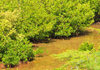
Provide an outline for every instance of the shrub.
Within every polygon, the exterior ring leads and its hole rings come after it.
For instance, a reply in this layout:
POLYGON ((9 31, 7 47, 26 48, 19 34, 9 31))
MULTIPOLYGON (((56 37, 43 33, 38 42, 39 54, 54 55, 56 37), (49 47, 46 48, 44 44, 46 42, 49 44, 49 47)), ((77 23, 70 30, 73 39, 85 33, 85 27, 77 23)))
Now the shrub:
POLYGON ((55 27, 55 35, 60 36, 67 36, 67 37, 71 35, 72 33, 76 33, 80 31, 79 30, 87 26, 92 23, 93 23, 93 19, 94 15, 92 10, 91 9, 89 4, 88 3, 82 4, 81 4, 76 1, 77 2, 71 1, 66 1, 68 0, 62 1, 57 0, 58 2, 57 6, 56 4, 55 7, 56 9, 57 7, 57 10, 53 9, 54 16, 55 14, 57 17, 57 22, 55 23, 57 23, 55 27), (90 14, 91 12, 91 16, 90 14))
POLYGON ((83 1, 77 0, 76 1, 70 0, 72 1, 66 0, 59 0, 61 1, 57 0, 25 0, 19 1, 15 0, 11 0, 10 2, 9 0, 7 4, 3 2, 1 2, 1 6, 3 3, 7 6, 2 6, 2 10, 6 11, 7 10, 11 10, 11 11, 15 9, 18 9, 19 11, 20 17, 19 15, 18 21, 16 27, 16 31, 20 34, 26 35, 24 36, 29 39, 32 38, 35 40, 38 40, 47 38, 51 36, 67 36, 67 37, 73 34, 74 33, 76 33, 80 31, 80 29, 84 28, 84 27, 88 26, 93 23, 94 12, 93 11, 91 8, 91 3, 90 3, 86 1, 86 2, 82 0, 83 1), (12 4, 13 3, 15 4, 12 4))
MULTIPOLYGON (((65 36, 67 37, 72 35, 73 34, 79 33, 81 29, 88 26, 94 22, 94 13, 99 12, 99 0, 2 0, 4 1, 0 1, 0 39, 0 60, 2 60, 5 64, 9 64, 13 65, 17 64, 19 60, 26 61, 34 58, 34 53, 32 49, 32 44, 29 43, 28 39, 32 38, 35 40, 39 40, 47 38, 53 36, 53 37, 58 36, 65 36), (10 59, 11 54, 13 55, 10 59), (18 60, 15 62, 13 61, 16 60, 18 60), (9 56, 8 58, 5 56, 9 56), (13 58, 14 60, 12 60, 13 58), (7 61, 8 59, 8 63, 7 61), (12 53, 13 52, 15 53, 12 53)), ((87 47, 90 47, 88 48, 81 48, 84 50, 91 50, 92 47, 91 46, 86 44, 87 47)), ((84 45, 82 46, 84 47, 84 45)))
POLYGON ((11 39, 15 39, 15 38, 18 33, 16 31, 17 19, 18 21, 19 15, 18 10, 14 10, 13 12, 9 11, 4 12, 0 12, 0 40, 3 40, 3 38, 8 37, 13 38, 11 39))
POLYGON ((82 4, 83 3, 89 2, 90 4, 91 9, 94 11, 95 15, 95 18, 94 16, 95 21, 100 21, 100 16, 99 18, 100 14, 100 3, 99 5, 100 1, 100 0, 81 0, 82 4))
POLYGON ((17 32, 23 33, 26 37, 31 38, 38 40, 43 39, 47 37, 50 37, 51 35, 58 36, 67 36, 67 37, 71 35, 73 33, 79 32, 80 29, 87 26, 92 23, 93 23, 93 20, 94 14, 90 7, 90 4, 88 3, 82 3, 82 4, 76 1, 69 1, 65 0, 61 1, 57 0, 56 1, 52 0, 53 1, 49 0, 45 0, 41 1, 42 0, 38 0, 36 1, 32 1, 34 2, 28 1, 23 1, 21 4, 22 7, 21 8, 23 14, 21 14, 22 19, 20 20, 22 25, 22 26, 18 27, 21 29, 17 32), (27 2, 27 6, 26 4, 27 2))
POLYGON ((3 55, 2 61, 3 61, 6 66, 7 64, 7 67, 17 65, 19 63, 20 59, 18 55, 17 56, 17 52, 11 49, 10 50, 6 52, 7 53, 3 55))
POLYGON ((79 50, 83 51, 87 51, 87 50, 91 51, 92 50, 94 45, 90 43, 90 44, 87 42, 83 42, 85 43, 82 43, 79 49, 79 50))
POLYGON ((33 49, 32 48, 32 44, 30 43, 29 42, 25 37, 25 35, 21 34, 18 33, 16 29, 18 25, 17 23, 19 22, 17 21, 19 17, 19 15, 18 10, 16 10, 12 12, 11 11, 7 11, 4 13, 5 12, 0 12, 0 60, 1 60, 3 61, 5 65, 9 65, 13 66, 19 63, 20 60, 25 61, 29 61, 27 60, 33 59, 34 55, 33 49))
POLYGON ((20 39, 22 40, 17 39, 16 41, 14 40, 8 39, 8 41, 6 40, 8 42, 3 41, 5 42, 1 42, 5 45, 4 46, 0 46, 0 49, 2 49, 2 51, 0 53, 3 54, 1 58, 2 58, 2 62, 3 61, 5 65, 14 65, 18 64, 19 61, 22 60, 20 61, 25 61, 25 62, 34 58, 34 53, 32 48, 32 44, 28 43, 30 42, 26 40, 28 39, 20 39), (1 47, 2 47, 3 48, 1 48, 1 47))
POLYGON ((16 48, 17 53, 20 58, 20 60, 25 61, 27 61, 33 59, 34 55, 33 49, 32 48, 32 44, 28 43, 30 42, 26 40, 28 39, 26 39, 19 41, 19 39, 16 43, 18 44, 16 48))

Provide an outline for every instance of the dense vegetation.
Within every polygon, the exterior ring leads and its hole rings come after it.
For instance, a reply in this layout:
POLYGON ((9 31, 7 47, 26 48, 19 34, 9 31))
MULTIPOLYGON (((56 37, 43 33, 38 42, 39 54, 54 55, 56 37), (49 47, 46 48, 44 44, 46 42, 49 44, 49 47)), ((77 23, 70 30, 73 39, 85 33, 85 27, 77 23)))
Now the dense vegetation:
POLYGON ((46 38, 60 36, 64 36, 68 37, 74 34, 79 34, 80 30, 81 30, 88 26, 94 22, 94 16, 100 15, 99 2, 100 4, 99 0, 1 0, 0 3, 0 60, 6 64, 4 65, 14 65, 18 64, 19 61, 26 61, 34 58, 34 53, 32 49, 32 45, 29 41, 30 39, 37 40, 42 40, 46 38))

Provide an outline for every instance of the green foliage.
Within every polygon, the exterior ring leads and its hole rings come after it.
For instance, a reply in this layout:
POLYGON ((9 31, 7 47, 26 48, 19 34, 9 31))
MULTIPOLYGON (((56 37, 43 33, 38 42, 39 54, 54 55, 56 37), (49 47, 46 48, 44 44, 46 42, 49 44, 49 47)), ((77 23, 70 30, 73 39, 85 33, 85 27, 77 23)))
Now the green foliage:
POLYGON ((92 50, 94 45, 90 43, 90 44, 87 42, 83 42, 85 43, 82 43, 79 49, 81 51, 87 51, 87 50, 91 51, 92 50))
POLYGON ((25 37, 29 39, 32 38, 35 40, 45 39, 46 38, 52 36, 65 36, 67 37, 73 34, 74 33, 76 33, 80 31, 80 29, 84 28, 84 27, 88 26, 93 23, 94 19, 93 21, 94 16, 95 4, 94 6, 93 3, 97 2, 95 1, 91 2, 83 0, 82 1, 78 0, 72 1, 74 0, 9 0, 11 1, 7 0, 3 0, 5 1, 0 2, 0 6, 1 4, 2 6, 0 9, 3 11, 8 11, 6 10, 14 11, 16 8, 18 11, 19 17, 17 22, 17 26, 16 24, 15 28, 17 32, 17 33, 25 35, 25 37), (93 5, 93 8, 91 6, 93 5))
POLYGON ((2 54, 2 58, 1 58, 5 65, 14 65, 18 64, 21 59, 21 61, 25 61, 25 62, 29 60, 33 59, 34 55, 33 49, 32 48, 32 44, 29 43, 26 39, 18 40, 15 41, 15 40, 8 39, 8 41, 6 40, 8 42, 3 41, 3 42, 0 41, 2 43, 5 45, 0 45, 0 49, 1 49, 0 53, 2 54))
POLYGON ((64 65, 60 68, 55 69, 58 70, 68 70, 66 69, 71 70, 85 70, 83 69, 90 70, 99 70, 100 68, 100 60, 99 62, 100 58, 100 51, 95 52, 97 51, 80 51, 76 50, 78 51, 74 50, 70 50, 68 51, 67 51, 63 53, 56 55, 57 58, 65 60, 66 58, 66 62, 65 65, 64 65))
POLYGON ((44 50, 41 48, 37 48, 39 49, 34 50, 34 55, 40 54, 44 53, 44 50))
POLYGON ((80 29, 84 28, 84 27, 89 25, 89 24, 93 23, 92 17, 93 19, 94 16, 93 11, 91 9, 89 4, 88 3, 80 4, 80 3, 76 1, 72 1, 62 0, 64 1, 60 0, 61 1, 57 0, 53 2, 55 3, 54 4, 53 9, 51 6, 51 11, 50 9, 51 13, 52 13, 57 17, 57 21, 55 25, 55 29, 54 29, 56 37, 57 36, 67 36, 67 37, 71 35, 72 33, 76 33, 79 32, 80 29), (91 16, 90 14, 91 12, 91 16))
POLYGON ((10 12, 12 11, 0 12, 0 38, 2 41, 2 38, 7 37, 12 37, 10 38, 14 39, 17 33, 16 30, 17 21, 19 17, 18 16, 18 10, 14 10, 16 11, 10 12))
POLYGON ((20 60, 19 56, 17 56, 17 52, 11 49, 5 53, 7 53, 8 54, 3 54, 3 56, 2 60, 4 63, 4 64, 8 66, 11 65, 13 66, 18 64, 20 60))
POLYGON ((17 22, 19 21, 17 21, 19 17, 17 16, 19 15, 18 10, 16 10, 12 12, 11 11, 7 11, 4 13, 5 12, 0 12, 0 60, 1 60, 3 61, 5 65, 14 65, 18 64, 20 60, 27 61, 31 59, 33 59, 34 55, 33 49, 32 48, 32 44, 28 43, 30 42, 26 40, 28 39, 24 39, 25 36, 21 34, 18 33, 16 29, 17 25, 17 22))
MULTIPOLYGON (((33 52, 32 48, 32 44, 30 44, 28 40, 32 38, 34 39, 32 40, 39 40, 47 38, 53 36, 53 37, 58 36, 64 36, 68 37, 72 35, 73 34, 79 33, 81 29, 88 26, 94 22, 94 14, 100 12, 99 7, 99 0, 0 0, 0 60, 2 60, 5 64, 6 65, 17 65, 20 60, 25 61, 33 59, 35 53, 40 53, 43 51, 33 52)), ((87 47, 90 47, 86 49, 83 44, 83 49, 85 48, 85 50, 91 50, 92 46, 93 45, 86 44, 87 47)))
POLYGON ((54 69, 57 70, 85 70, 83 69, 90 70, 99 70, 100 69, 99 65, 100 67, 100 60, 99 62, 100 58, 100 51, 95 51, 97 50, 93 49, 93 44, 89 44, 88 42, 86 42, 82 43, 82 44, 79 49, 80 50, 67 50, 67 51, 60 54, 54 55, 55 57, 64 61, 66 61, 66 63, 62 66, 60 68, 54 69))

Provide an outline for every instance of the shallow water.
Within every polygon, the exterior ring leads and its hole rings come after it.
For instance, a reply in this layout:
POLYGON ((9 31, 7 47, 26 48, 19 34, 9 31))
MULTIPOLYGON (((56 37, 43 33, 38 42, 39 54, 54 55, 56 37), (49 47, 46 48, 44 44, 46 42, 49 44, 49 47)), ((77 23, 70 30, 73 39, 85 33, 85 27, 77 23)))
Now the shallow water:
MULTIPOLYGON (((10 69, 11 70, 53 70, 53 69, 61 66, 66 62, 64 62, 57 60, 50 55, 55 54, 61 53, 67 50, 73 49, 77 50, 82 42, 87 41, 92 42, 90 43, 94 43, 96 50, 100 44, 100 35, 97 31, 93 30, 87 30, 87 32, 82 35, 81 35, 77 37, 73 37, 66 39, 53 39, 48 43, 42 43, 34 44, 32 45, 38 46, 44 48, 44 51, 47 51, 42 54, 41 53, 41 57, 35 57, 35 60, 32 61, 27 63, 28 64, 21 64, 18 66, 14 68, 10 69)), ((92 27, 97 28, 100 28, 100 25, 96 24, 94 25, 90 26, 92 27)))

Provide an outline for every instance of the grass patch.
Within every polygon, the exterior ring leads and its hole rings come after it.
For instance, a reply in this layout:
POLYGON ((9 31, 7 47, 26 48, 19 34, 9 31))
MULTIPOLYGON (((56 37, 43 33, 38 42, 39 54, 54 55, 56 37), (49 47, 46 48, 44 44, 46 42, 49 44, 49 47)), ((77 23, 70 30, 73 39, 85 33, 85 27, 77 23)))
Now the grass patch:
POLYGON ((100 33, 100 29, 91 27, 89 27, 87 28, 93 31, 95 30, 96 31, 100 33))
MULTIPOLYGON (((100 60, 99 62, 100 58, 100 50, 97 51, 94 49, 90 50, 68 50, 60 54, 53 55, 58 59, 63 60, 66 62, 65 65, 64 65, 59 68, 53 69, 56 70, 100 70, 100 60)), ((81 47, 78 49, 81 49, 82 45, 81 47)), ((85 48, 85 45, 84 46, 85 48)))

